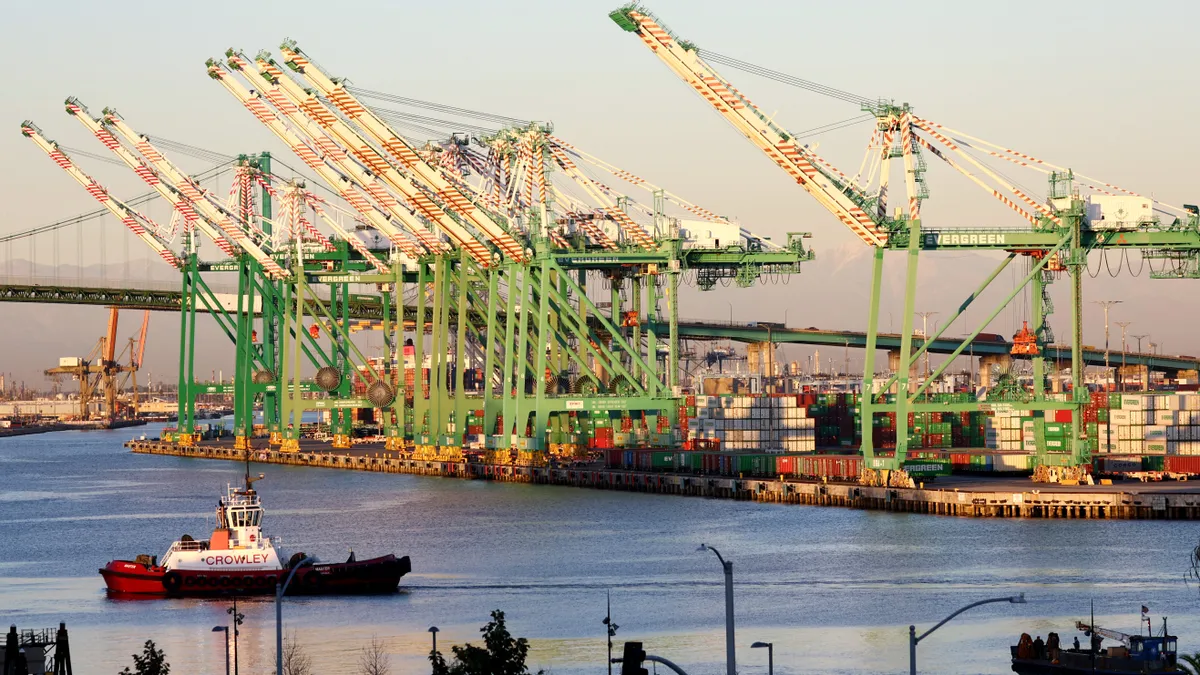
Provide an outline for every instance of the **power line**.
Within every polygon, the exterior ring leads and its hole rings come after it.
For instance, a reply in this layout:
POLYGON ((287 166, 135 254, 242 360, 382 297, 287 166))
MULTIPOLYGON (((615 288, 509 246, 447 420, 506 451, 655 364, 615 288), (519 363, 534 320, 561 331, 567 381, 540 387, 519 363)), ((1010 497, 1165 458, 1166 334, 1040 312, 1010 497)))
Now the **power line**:
MULTIPOLYGON (((78 215, 73 217, 8 235, 0 236, 0 244, 23 238, 50 232, 110 214, 106 207, 98 210, 78 215)), ((158 192, 152 191, 135 196, 122 202, 130 207, 139 206, 152 201, 159 196, 158 192)), ((198 181, 211 179, 221 175, 231 169, 226 164, 206 170, 194 177, 198 181)))
POLYGON ((724 65, 769 79, 858 105, 868 106, 877 103, 876 99, 873 99, 777 71, 734 58, 706 50, 698 50, 701 57, 707 61, 724 65))
POLYGON ((352 93, 367 98, 372 98, 398 104, 466 117, 494 122, 504 125, 528 125, 532 121, 497 114, 463 108, 405 97, 389 93, 349 86, 345 88, 352 93))

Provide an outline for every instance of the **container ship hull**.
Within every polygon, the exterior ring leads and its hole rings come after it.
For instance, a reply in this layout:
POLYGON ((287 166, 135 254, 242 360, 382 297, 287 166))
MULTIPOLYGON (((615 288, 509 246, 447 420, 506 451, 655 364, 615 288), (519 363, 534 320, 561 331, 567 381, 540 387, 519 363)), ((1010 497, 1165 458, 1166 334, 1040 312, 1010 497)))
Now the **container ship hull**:
MULTIPOLYGON (((114 561, 99 570, 105 581, 110 595, 142 597, 195 597, 269 595, 274 593, 276 584, 286 581, 290 569, 265 570, 212 569, 208 570, 167 569, 159 566, 127 561, 114 561)), ((306 565, 297 570, 287 590, 288 595, 354 594, 378 594, 394 592, 403 576, 412 570, 409 556, 399 557, 390 554, 366 560, 342 563, 306 565)))

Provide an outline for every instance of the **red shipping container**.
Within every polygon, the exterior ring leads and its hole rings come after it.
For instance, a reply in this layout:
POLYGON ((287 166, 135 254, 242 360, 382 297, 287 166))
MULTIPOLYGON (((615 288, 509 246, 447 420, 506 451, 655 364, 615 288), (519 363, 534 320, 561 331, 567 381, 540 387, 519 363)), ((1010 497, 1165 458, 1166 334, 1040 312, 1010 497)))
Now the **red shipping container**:
POLYGON ((792 475, 796 474, 798 466, 798 458, 795 456, 778 456, 776 459, 776 472, 779 474, 788 475, 792 475))
POLYGON ((1164 470, 1171 472, 1193 474, 1200 474, 1200 456, 1196 455, 1169 455, 1164 458, 1164 470))
POLYGON ((1072 410, 1054 410, 1054 421, 1060 423, 1068 423, 1072 422, 1072 410))

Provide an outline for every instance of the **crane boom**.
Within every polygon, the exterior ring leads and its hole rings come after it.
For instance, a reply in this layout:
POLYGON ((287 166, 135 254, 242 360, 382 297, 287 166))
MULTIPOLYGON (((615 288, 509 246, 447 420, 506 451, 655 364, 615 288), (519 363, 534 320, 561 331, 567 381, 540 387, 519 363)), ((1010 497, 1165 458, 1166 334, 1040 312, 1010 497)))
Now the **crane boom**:
POLYGON ((397 133, 346 89, 344 82, 336 82, 313 64, 294 42, 289 41, 280 46, 287 65, 297 71, 341 112, 358 125, 436 195, 447 209, 460 215, 488 237, 510 260, 525 262, 527 257, 523 246, 488 214, 469 199, 451 183, 439 168, 431 165, 397 133))
MULTIPOLYGON (((355 142, 342 137, 338 132, 349 129, 310 92, 304 90, 278 68, 265 63, 263 58, 256 62, 258 69, 251 67, 250 59, 232 49, 227 53, 229 66, 240 73, 284 116, 302 133, 311 139, 310 146, 320 150, 325 160, 335 165, 339 171, 350 177, 389 214, 406 225, 410 234, 431 251, 444 251, 447 246, 425 227, 387 188, 390 183, 422 217, 438 226, 454 241, 467 250, 478 263, 486 265, 490 260, 490 253, 484 245, 450 218, 416 187, 400 181, 394 184, 383 175, 390 166, 382 165, 382 157, 373 161, 362 152, 355 152, 355 142), (353 153, 362 163, 354 162, 353 153)), ((367 145, 359 139, 359 146, 367 145)))
POLYGON ((161 229, 146 217, 135 211, 122 202, 112 197, 104 187, 77 167, 69 157, 60 149, 56 143, 45 138, 38 127, 32 121, 24 121, 21 126, 22 134, 30 139, 54 161, 86 189, 88 193, 106 208, 132 232, 155 251, 164 261, 178 269, 182 268, 183 264, 173 251, 156 235, 144 225, 143 221, 150 223, 153 229, 161 229))
POLYGON ((142 366, 144 356, 150 311, 145 309, 143 319, 138 339, 138 344, 134 366, 135 370, 142 366))
POLYGON ((635 33, 673 72, 693 88, 720 114, 858 236, 863 242, 875 246, 886 246, 888 232, 876 216, 868 212, 866 199, 855 187, 821 167, 829 165, 812 151, 798 143, 792 134, 778 126, 701 58, 695 46, 678 40, 644 10, 633 5, 628 5, 611 13, 610 18, 626 31, 635 33))
MULTIPOLYGON (((248 58, 230 51, 230 65, 241 70, 283 112, 290 109, 295 117, 312 121, 300 122, 317 129, 310 132, 327 151, 341 155, 344 159, 342 163, 361 175, 373 179, 364 186, 381 204, 408 215, 384 186, 391 187, 428 221, 433 224, 482 264, 490 262, 490 253, 477 237, 453 219, 424 192, 421 185, 407 179, 365 139, 341 119, 311 91, 302 87, 263 53, 254 60, 259 72, 248 67, 248 58), (359 164, 353 163, 349 155, 358 160, 359 164)), ((431 242, 426 245, 436 251, 444 245, 418 226, 415 230, 431 242)))
POLYGON ((106 339, 103 357, 105 367, 111 367, 115 361, 116 336, 118 324, 119 308, 113 305, 110 309, 109 318, 107 326, 106 339))
MULTIPOLYGON (((214 225, 238 246, 262 266, 269 276, 282 279, 290 277, 291 273, 283 268, 254 242, 247 233, 248 225, 244 227, 222 206, 213 203, 202 188, 171 162, 150 142, 148 137, 133 130, 115 110, 106 107, 100 122, 105 132, 113 129, 139 152, 150 164, 143 168, 151 168, 173 185, 177 193, 192 206, 196 213, 214 225)), ((91 119, 89 115, 72 113, 75 117, 91 119)), ((139 175, 147 179, 144 171, 138 171, 139 175)))
POLYGON ((210 59, 206 64, 209 76, 221 84, 265 125, 290 147, 295 154, 324 180, 374 227, 381 232, 408 257, 415 260, 425 252, 423 247, 412 240, 385 215, 377 210, 363 192, 347 177, 330 168, 298 135, 281 122, 262 99, 260 93, 251 91, 231 76, 230 72, 218 62, 210 59))
POLYGON ((1095 625, 1086 623, 1081 621, 1077 621, 1076 626, 1078 630, 1088 635, 1093 634, 1098 635, 1104 638, 1116 640, 1127 646, 1130 645, 1131 639, 1130 635, 1119 631, 1103 628, 1095 625))

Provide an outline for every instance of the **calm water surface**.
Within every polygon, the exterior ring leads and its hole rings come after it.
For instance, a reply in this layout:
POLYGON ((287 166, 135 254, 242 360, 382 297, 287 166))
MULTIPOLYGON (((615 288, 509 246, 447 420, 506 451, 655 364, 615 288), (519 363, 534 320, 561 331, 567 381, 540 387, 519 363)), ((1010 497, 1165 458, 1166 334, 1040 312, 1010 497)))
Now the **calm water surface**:
MULTIPOLYGON (((319 674, 354 673, 359 648, 374 635, 386 643, 396 675, 427 672, 428 626, 439 626, 439 645, 475 640, 491 609, 504 609, 513 632, 531 640, 530 664, 560 675, 604 673, 604 592, 611 589, 619 639, 643 639, 648 652, 673 659, 693 675, 724 673, 724 618, 721 568, 713 555, 695 552, 699 542, 711 543, 735 563, 739 672, 766 673, 766 653, 748 648, 753 641, 773 641, 777 673, 894 673, 907 671, 907 625, 929 626, 956 608, 977 599, 1026 592, 1029 605, 989 605, 964 615, 921 643, 922 673, 1009 673, 1007 647, 1022 630, 1044 635, 1054 629, 1070 641, 1072 621, 1086 617, 1093 598, 1100 623, 1132 633, 1142 604, 1149 606, 1156 621, 1168 615, 1185 651, 1200 650, 1200 595, 1182 579, 1200 530, 1190 523, 975 520, 748 503, 312 469, 257 466, 269 477, 258 485, 267 510, 266 527, 290 551, 302 550, 329 560, 394 552, 412 556, 414 569, 396 595, 384 597, 288 599, 285 624, 305 645, 319 674)), ((96 570, 111 558, 161 552, 181 534, 207 537, 217 496, 242 473, 234 463, 134 455, 120 447, 131 431, 69 432, 0 440, 0 621, 26 628, 69 624, 76 673, 116 674, 148 637, 164 648, 175 673, 223 673, 223 642, 210 628, 227 621, 225 602, 185 600, 116 601, 108 599, 96 570)), ((241 638, 241 673, 272 673, 275 610, 270 602, 241 603, 246 619, 241 638)))

